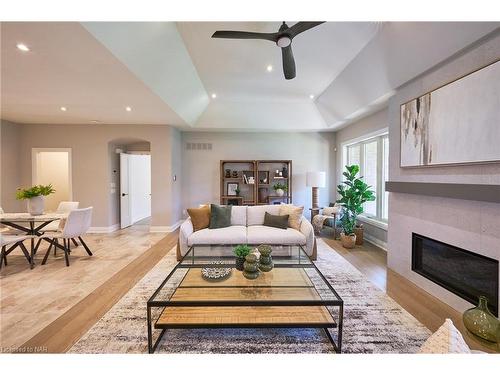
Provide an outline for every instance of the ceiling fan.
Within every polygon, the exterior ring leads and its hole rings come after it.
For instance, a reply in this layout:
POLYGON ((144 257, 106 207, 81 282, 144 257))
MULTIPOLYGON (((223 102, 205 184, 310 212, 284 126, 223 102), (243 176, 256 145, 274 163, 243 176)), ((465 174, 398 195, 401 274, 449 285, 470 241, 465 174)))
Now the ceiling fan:
POLYGON ((299 34, 325 22, 323 21, 319 22, 299 22, 290 27, 284 22, 282 24, 277 32, 273 33, 245 32, 247 31, 216 31, 211 38, 248 39, 261 39, 275 42, 277 46, 281 48, 282 52, 283 68, 285 78, 288 80, 295 78, 296 74, 296 68, 291 46, 292 39, 299 34))

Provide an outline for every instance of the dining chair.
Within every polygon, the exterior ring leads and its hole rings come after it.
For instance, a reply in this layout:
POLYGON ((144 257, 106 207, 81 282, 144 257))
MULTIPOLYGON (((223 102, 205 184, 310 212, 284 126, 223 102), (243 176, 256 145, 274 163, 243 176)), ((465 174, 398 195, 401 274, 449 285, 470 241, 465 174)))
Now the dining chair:
POLYGON ((66 266, 69 266, 70 240, 73 239, 78 238, 81 243, 84 247, 89 256, 93 255, 85 242, 83 241, 82 236, 87 232, 91 225, 92 207, 81 209, 77 209, 70 211, 65 221, 64 226, 59 232, 50 232, 46 234, 45 233, 39 238, 46 238, 50 239, 51 243, 46 253, 42 262, 43 266, 46 262, 49 254, 52 247, 53 246, 59 245, 59 239, 63 239, 63 247, 65 255, 66 266))
MULTIPOLYGON (((4 225, 3 226, 0 222, 0 234, 3 235, 16 235, 24 233, 16 229, 9 228, 4 225)), ((2 207, 0 207, 0 214, 4 214, 5 213, 2 207)))
MULTIPOLYGON (((56 209, 56 213, 68 213, 74 210, 79 208, 79 202, 73 201, 61 201, 56 209)), ((64 220, 55 220, 47 225, 43 228, 43 232, 56 232, 61 231, 64 225, 64 220)), ((73 237, 71 240, 75 246, 79 246, 77 242, 73 237)), ((54 247, 54 254, 55 256, 58 248, 54 247)))
POLYGON ((1 249, 0 262, 0 270, 2 267, 3 262, 7 267, 7 255, 11 253, 15 248, 19 246, 23 252, 29 263, 32 265, 31 258, 27 249, 23 243, 23 241, 32 237, 33 236, 21 235, 6 235, 2 233, 0 236, 0 245, 1 249), (8 245, 12 245, 8 249, 8 245))

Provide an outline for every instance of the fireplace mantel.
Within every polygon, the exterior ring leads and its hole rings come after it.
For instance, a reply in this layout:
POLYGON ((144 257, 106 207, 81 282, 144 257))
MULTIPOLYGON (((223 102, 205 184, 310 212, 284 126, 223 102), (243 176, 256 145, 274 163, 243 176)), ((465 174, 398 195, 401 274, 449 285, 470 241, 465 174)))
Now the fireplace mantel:
POLYGON ((468 200, 489 202, 500 203, 500 185, 472 184, 437 183, 406 182, 389 181, 386 184, 386 191, 400 193, 423 195, 468 200))

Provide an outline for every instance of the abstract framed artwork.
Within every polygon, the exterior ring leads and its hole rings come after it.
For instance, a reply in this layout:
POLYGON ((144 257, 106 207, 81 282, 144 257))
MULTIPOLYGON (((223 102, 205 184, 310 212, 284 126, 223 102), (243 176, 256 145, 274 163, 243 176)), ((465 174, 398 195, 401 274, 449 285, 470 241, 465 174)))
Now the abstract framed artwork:
POLYGON ((500 162, 500 60, 401 105, 400 110, 400 144, 401 148, 400 161, 401 167, 418 167, 476 163, 500 162))

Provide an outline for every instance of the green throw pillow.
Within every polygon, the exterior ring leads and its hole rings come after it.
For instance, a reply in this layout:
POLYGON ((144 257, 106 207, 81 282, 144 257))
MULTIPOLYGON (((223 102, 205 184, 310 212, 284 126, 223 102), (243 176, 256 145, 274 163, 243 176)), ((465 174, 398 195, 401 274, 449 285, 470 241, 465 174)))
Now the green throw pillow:
POLYGON ((209 228, 212 229, 223 228, 231 226, 231 214, 232 206, 224 206, 213 204, 211 206, 210 223, 209 228))
POLYGON ((288 225, 288 223, 289 215, 272 215, 267 212, 265 213, 264 222, 264 226, 268 226, 283 229, 287 229, 288 225))

